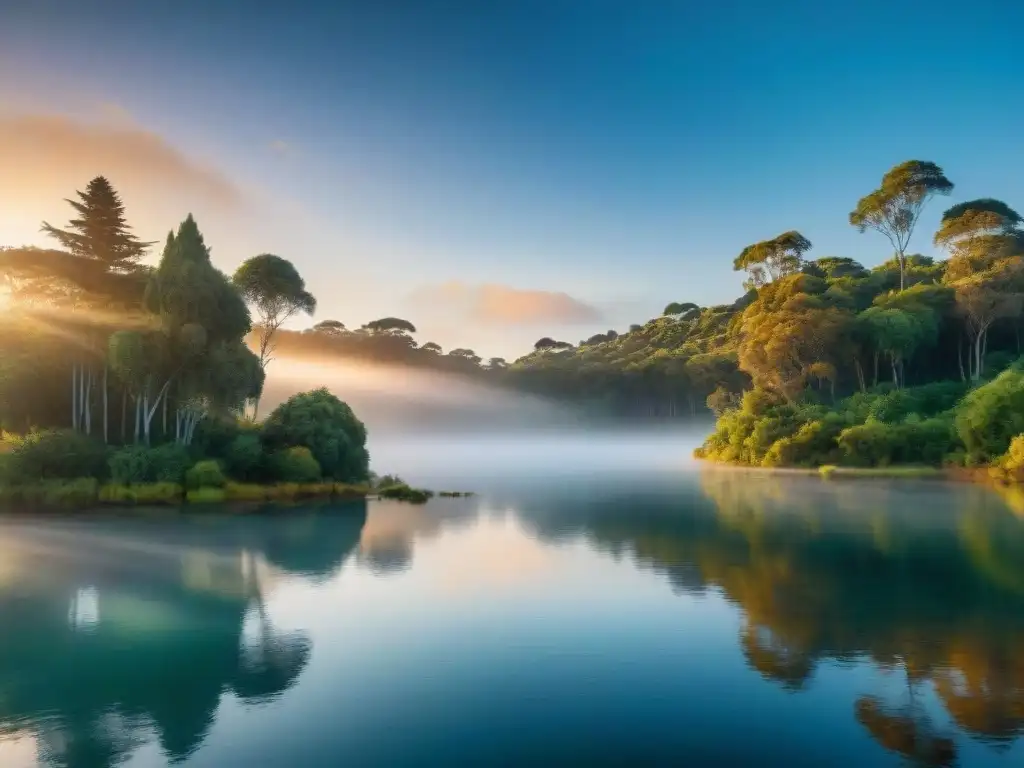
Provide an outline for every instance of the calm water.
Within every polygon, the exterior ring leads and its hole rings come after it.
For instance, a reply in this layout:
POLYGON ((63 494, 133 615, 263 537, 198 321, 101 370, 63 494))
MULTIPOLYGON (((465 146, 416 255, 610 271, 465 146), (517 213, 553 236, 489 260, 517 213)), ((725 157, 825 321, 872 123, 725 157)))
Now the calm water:
POLYGON ((532 466, 530 481, 495 472, 483 479, 480 497, 435 501, 423 508, 379 502, 289 512, 287 516, 0 520, 0 766, 209 766, 662 765, 884 766, 908 765, 1024 766, 1024 521, 1007 502, 980 489, 932 484, 847 483, 656 466, 652 469, 542 475, 532 466))

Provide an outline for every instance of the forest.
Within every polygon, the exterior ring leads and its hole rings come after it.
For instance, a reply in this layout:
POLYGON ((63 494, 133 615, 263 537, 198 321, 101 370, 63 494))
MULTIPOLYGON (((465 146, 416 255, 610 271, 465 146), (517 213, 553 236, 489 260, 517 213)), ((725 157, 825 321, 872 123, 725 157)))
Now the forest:
POLYGON ((120 197, 106 178, 96 177, 69 202, 74 216, 63 230, 44 221, 41 229, 54 240, 57 248, 0 248, 4 333, 0 342, 0 490, 5 501, 50 503, 218 501, 227 498, 259 500, 271 495, 351 495, 369 478, 365 427, 346 404, 324 389, 297 394, 260 421, 256 418, 274 331, 286 318, 315 310, 315 302, 291 262, 268 253, 246 260, 230 278, 214 267, 197 222, 190 214, 167 237, 155 267, 140 263, 154 243, 141 242, 132 232, 120 197), (258 322, 256 352, 246 345, 256 315, 258 322))
POLYGON ((697 452, 700 458, 741 465, 808 467, 887 467, 893 465, 987 467, 1001 480, 1024 478, 1024 418, 1024 365, 1020 340, 1024 321, 1024 219, 1004 201, 988 198, 958 202, 945 210, 932 242, 946 255, 941 259, 906 252, 922 212, 935 198, 950 196, 955 186, 936 163, 911 159, 885 172, 878 187, 857 200, 847 221, 892 256, 869 268, 848 256, 811 257, 812 243, 796 229, 741 248, 732 266, 745 275, 744 294, 730 305, 703 307, 687 302, 672 302, 659 317, 620 333, 610 330, 574 344, 544 337, 531 353, 511 363, 496 357, 484 364, 473 350, 455 349, 445 355, 437 344, 415 345, 413 324, 395 317, 352 331, 330 320, 282 340, 293 354, 335 354, 401 362, 482 377, 492 383, 630 417, 686 418, 711 412, 718 418, 714 432, 697 452))
MULTIPOLYGON (((1021 339, 1024 312, 1024 218, 1005 202, 985 197, 947 207, 932 238, 944 259, 907 252, 923 210, 937 198, 952 196, 954 185, 934 162, 911 160, 894 166, 853 207, 847 221, 885 256, 873 267, 846 256, 811 257, 812 243, 795 229, 740 249, 732 268, 744 274, 744 293, 731 304, 706 307, 674 301, 657 317, 624 330, 598 333, 575 344, 544 336, 529 354, 512 361, 416 340, 413 322, 390 315, 351 329, 337 319, 320 320, 304 331, 285 330, 286 320, 314 314, 317 305, 292 263, 269 253, 250 258, 229 278, 213 266, 198 226, 190 215, 168 236, 156 267, 141 266, 140 259, 154 244, 137 241, 125 220, 124 207, 108 181, 98 177, 71 204, 77 215, 64 230, 42 224, 60 247, 0 249, 0 272, 6 284, 5 321, 18 329, 0 341, 0 424, 8 435, 6 454, 27 456, 54 440, 76 440, 127 456, 174 454, 182 465, 209 454, 238 482, 293 477, 286 464, 306 465, 293 476, 356 482, 366 477, 365 429, 349 408, 325 391, 301 396, 259 422, 259 400, 267 368, 276 357, 354 359, 421 367, 574 404, 594 413, 631 418, 718 418, 698 457, 750 466, 883 467, 894 465, 986 467, 1001 480, 1024 478, 1024 385, 1021 339), (315 438, 274 426, 284 417, 301 425, 311 407, 330 410, 338 435, 315 438)), ((110 474, 112 479, 141 476, 152 482, 165 475, 147 468, 110 474)), ((23 466, 22 476, 46 477, 46 468, 23 466)))

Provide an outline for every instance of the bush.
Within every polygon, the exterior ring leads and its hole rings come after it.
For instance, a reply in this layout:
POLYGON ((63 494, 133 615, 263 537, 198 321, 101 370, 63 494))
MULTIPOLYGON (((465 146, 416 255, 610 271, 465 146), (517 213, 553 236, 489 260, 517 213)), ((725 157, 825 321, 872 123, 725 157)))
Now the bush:
POLYGON ((803 423, 793 435, 781 438, 772 445, 762 462, 766 466, 791 466, 812 467, 836 462, 840 454, 837 439, 848 424, 840 414, 829 414, 825 418, 803 423))
POLYGON ((996 461, 990 470, 990 474, 997 479, 1009 483, 1019 483, 1024 481, 1024 433, 1013 438, 1006 453, 996 461))
POLYGON ((162 504, 174 505, 182 503, 183 493, 183 488, 179 483, 167 482, 154 482, 133 487, 135 495, 135 502, 141 504, 162 504))
POLYGON ((394 485, 382 488, 378 491, 378 495, 382 498, 403 501, 416 504, 422 504, 427 502, 433 495, 431 491, 423 489, 416 489, 406 485, 394 485))
POLYGON ((967 451, 970 463, 988 462, 996 459, 1007 452, 1013 439, 1024 431, 1024 373, 1014 368, 1002 372, 994 379, 968 393, 956 410, 955 419, 955 428, 967 451))
POLYGON ((193 489, 187 491, 186 496, 187 503, 205 504, 220 503, 224 502, 226 498, 226 494, 223 488, 207 487, 202 487, 193 489))
POLYGON ((50 481, 43 484, 42 502, 48 506, 54 506, 76 508, 92 506, 97 502, 99 482, 94 478, 86 477, 72 480, 58 481, 50 481))
POLYGON ((345 482, 362 481, 368 477, 369 456, 365 448, 366 428, 350 408, 327 390, 324 388, 296 395, 280 405, 268 418, 262 427, 263 439, 269 451, 274 452, 293 447, 304 447, 310 450, 325 477, 345 482))
POLYGON ((244 480, 257 478, 264 464, 264 451, 259 435, 254 430, 237 435, 230 443, 225 454, 225 460, 228 472, 233 477, 244 480))
POLYGON ((278 451, 274 454, 271 461, 275 477, 284 482, 291 483, 313 483, 321 478, 321 468, 309 448, 297 446, 278 451))
POLYGON ((150 450, 149 455, 150 466, 149 473, 146 478, 147 482, 163 484, 169 483, 179 485, 183 482, 191 461, 188 449, 181 445, 174 443, 166 443, 150 450))
POLYGON ((211 416, 201 420, 197 426, 191 445, 192 455, 196 457, 226 457, 232 443, 239 435, 252 433, 258 435, 259 427, 248 422, 244 422, 234 418, 211 416))
POLYGON ((149 450, 142 446, 129 446, 113 452, 108 460, 109 474, 112 483, 122 485, 128 485, 145 482, 149 475, 149 450))
POLYGON ((225 498, 234 501, 264 501, 268 499, 270 495, 266 486, 233 482, 228 481, 224 487, 225 498))
POLYGON ((159 504, 176 505, 182 503, 183 489, 180 484, 164 482, 127 485, 113 483, 105 485, 100 488, 98 497, 100 502, 108 504, 138 504, 155 505, 159 504))
POLYGON ((98 441, 71 430, 55 430, 30 433, 15 446, 10 456, 8 469, 14 482, 28 482, 51 479, 105 478, 107 471, 107 447, 98 441))
POLYGON ((195 490, 203 488, 222 488, 226 481, 218 461, 212 460, 204 460, 198 462, 186 472, 186 487, 191 490, 195 490))

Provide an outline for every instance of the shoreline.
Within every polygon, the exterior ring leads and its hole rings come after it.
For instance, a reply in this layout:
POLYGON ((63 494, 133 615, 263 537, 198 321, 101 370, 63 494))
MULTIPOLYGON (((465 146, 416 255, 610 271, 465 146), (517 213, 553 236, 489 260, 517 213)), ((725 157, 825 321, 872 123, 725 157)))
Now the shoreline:
POLYGON ((848 467, 836 465, 822 465, 818 467, 768 467, 726 463, 705 459, 693 458, 702 467, 724 470, 733 470, 751 473, 782 475, 815 476, 825 480, 833 478, 852 479, 902 479, 941 480, 964 482, 997 484, 988 474, 987 469, 977 470, 969 470, 961 468, 944 468, 915 465, 897 465, 886 467, 848 467))

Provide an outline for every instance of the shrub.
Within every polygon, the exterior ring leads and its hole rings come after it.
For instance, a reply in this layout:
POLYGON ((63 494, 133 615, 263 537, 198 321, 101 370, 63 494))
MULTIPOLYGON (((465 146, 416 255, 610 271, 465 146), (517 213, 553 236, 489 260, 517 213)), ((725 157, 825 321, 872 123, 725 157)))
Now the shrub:
POLYGON ((150 471, 150 451, 142 446, 128 446, 113 452, 108 460, 109 474, 112 483, 120 485, 129 485, 145 482, 149 479, 150 471))
POLYGON ((11 454, 9 469, 14 480, 20 482, 50 479, 105 478, 107 471, 107 449, 101 442, 70 430, 54 430, 30 433, 17 444, 11 454))
POLYGON ((797 466, 812 467, 836 462, 839 456, 838 437, 848 424, 840 414, 829 414, 825 418, 807 422, 801 425, 793 435, 781 438, 772 445, 762 463, 767 466, 797 466))
POLYGON ((427 502, 433 495, 431 491, 423 489, 416 489, 406 485, 394 485, 379 489, 378 494, 381 498, 403 501, 416 504, 422 504, 427 502))
POLYGON ((101 503, 116 504, 128 504, 135 503, 136 498, 135 489, 132 487, 117 483, 110 483, 100 487, 98 495, 98 499, 101 503))
POLYGON ((262 427, 263 439, 269 450, 275 452, 292 447, 305 447, 310 450, 325 477, 345 482, 360 481, 367 479, 369 458, 365 448, 366 428, 350 408, 327 390, 324 388, 293 396, 272 412, 262 427))
POLYGON ((896 448, 895 443, 898 438, 894 427, 879 421, 869 421, 864 424, 853 426, 843 430, 837 438, 837 442, 847 463, 857 466, 887 466, 891 461, 896 448))
POLYGON ((228 446, 225 455, 225 460, 228 472, 231 476, 241 479, 252 479, 257 478, 264 462, 264 451, 259 435, 254 430, 237 435, 228 446))
POLYGON ((186 494, 186 501, 189 503, 203 504, 216 503, 221 503, 225 501, 226 495, 223 488, 207 487, 201 487, 188 490, 186 494))
POLYGON ((149 453, 150 467, 146 480, 150 482, 164 484, 168 483, 179 485, 183 482, 191 461, 188 449, 181 445, 174 443, 168 443, 151 449, 149 453))
POLYGON ((1013 438, 1006 453, 998 459, 990 469, 990 474, 996 479, 1010 483, 1019 483, 1024 481, 1024 433, 1013 438))
POLYGON ((192 441, 191 448, 192 455, 196 457, 226 457, 230 447, 235 438, 242 434, 254 433, 258 435, 258 426, 230 417, 211 416, 203 419, 198 424, 192 441))
POLYGON ((256 484, 249 484, 233 482, 228 481, 224 487, 225 498, 229 500, 238 501, 264 501, 269 498, 268 487, 256 484))
POLYGON ((135 502, 141 504, 166 504, 173 505, 181 503, 183 496, 183 489, 180 484, 171 482, 156 482, 136 486, 132 489, 135 494, 135 502))
POLYGON ((214 460, 204 460, 196 463, 186 474, 186 487, 192 490, 204 488, 221 488, 225 483, 225 478, 218 462, 214 460))
POLYGON ((1004 371, 991 381, 969 392, 956 409, 955 428, 967 451, 969 459, 975 462, 986 462, 994 460, 1007 452, 1014 437, 1024 432, 1024 373, 1013 367, 1004 371))
POLYGON ((356 484, 335 483, 333 487, 333 496, 340 498, 362 498, 368 495, 372 490, 371 486, 356 484))
POLYGON ((319 480, 321 476, 321 467, 308 447, 295 446, 277 452, 273 456, 271 461, 275 477, 284 482, 293 483, 310 483, 319 480))
POLYGON ((94 478, 78 478, 73 480, 60 480, 48 481, 42 485, 42 496, 41 501, 48 506, 70 507, 74 508, 91 506, 97 502, 99 482, 94 478))

